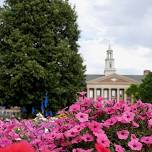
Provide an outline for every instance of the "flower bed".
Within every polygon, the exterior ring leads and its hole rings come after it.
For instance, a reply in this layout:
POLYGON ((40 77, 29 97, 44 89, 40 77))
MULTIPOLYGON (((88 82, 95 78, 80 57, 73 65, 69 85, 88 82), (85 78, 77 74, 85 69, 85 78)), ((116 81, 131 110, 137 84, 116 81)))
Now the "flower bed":
POLYGON ((91 152, 95 151, 95 144, 100 145, 108 149, 112 152, 123 152, 140 151, 151 152, 152 150, 152 104, 148 104, 138 101, 134 104, 128 103, 128 104, 122 101, 115 103, 108 101, 105 104, 100 97, 95 101, 91 99, 80 97, 78 101, 74 104, 69 107, 68 111, 62 111, 62 117, 53 121, 50 119, 40 121, 39 119, 33 120, 23 120, 19 121, 14 119, 10 121, 0 121, 0 147, 4 147, 12 143, 16 142, 20 140, 26 140, 33 145, 37 152, 43 152, 47 151, 54 152, 91 152))

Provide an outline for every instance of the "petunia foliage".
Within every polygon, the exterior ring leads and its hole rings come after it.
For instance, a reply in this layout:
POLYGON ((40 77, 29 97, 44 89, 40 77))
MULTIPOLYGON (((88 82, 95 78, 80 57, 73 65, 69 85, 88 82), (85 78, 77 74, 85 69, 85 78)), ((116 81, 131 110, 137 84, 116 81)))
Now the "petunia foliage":
POLYGON ((101 97, 96 100, 91 99, 84 97, 80 97, 74 104, 70 106, 68 110, 59 111, 60 115, 55 118, 42 119, 26 120, 21 120, 19 121, 15 119, 8 121, 0 121, 0 147, 5 147, 10 144, 15 143, 21 140, 26 140, 34 147, 37 152, 43 152, 47 150, 47 152, 109 152, 152 152, 152 104, 146 103, 141 102, 143 101, 138 101, 135 103, 128 103, 124 101, 117 102, 115 103, 111 101, 103 101, 101 97))

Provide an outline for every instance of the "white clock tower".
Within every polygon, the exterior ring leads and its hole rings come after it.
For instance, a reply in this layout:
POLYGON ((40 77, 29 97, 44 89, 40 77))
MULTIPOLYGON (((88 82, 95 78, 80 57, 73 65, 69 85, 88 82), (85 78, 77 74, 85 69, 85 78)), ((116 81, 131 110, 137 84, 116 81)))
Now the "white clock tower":
POLYGON ((109 45, 109 49, 107 51, 107 56, 105 60, 105 68, 104 73, 106 76, 117 72, 116 71, 114 64, 113 51, 110 47, 109 45))

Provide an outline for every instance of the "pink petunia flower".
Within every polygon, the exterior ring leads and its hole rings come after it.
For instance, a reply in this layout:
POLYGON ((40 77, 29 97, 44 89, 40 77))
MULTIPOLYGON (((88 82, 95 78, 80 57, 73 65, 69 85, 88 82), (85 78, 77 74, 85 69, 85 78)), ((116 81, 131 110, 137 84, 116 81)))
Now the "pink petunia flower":
POLYGON ((87 107, 91 105, 93 101, 92 100, 91 98, 85 98, 80 102, 81 104, 81 106, 87 107))
POLYGON ((74 116, 81 122, 85 122, 88 121, 88 114, 83 113, 80 112, 74 116))
POLYGON ((94 138, 91 134, 87 133, 87 134, 82 135, 81 139, 86 142, 90 142, 94 140, 94 138))
POLYGON ((99 134, 97 137, 97 143, 98 143, 104 146, 105 147, 109 147, 110 146, 110 142, 106 135, 104 134, 99 134))
POLYGON ((0 148, 0 152, 35 152, 34 148, 26 141, 20 141, 22 142, 12 144, 7 146, 4 148, 0 148))
POLYGON ((117 131, 117 135, 119 139, 124 139, 124 140, 128 138, 129 134, 128 130, 120 130, 122 131, 117 131))
POLYGON ((73 127, 73 129, 75 132, 79 132, 83 129, 85 128, 85 124, 81 123, 80 125, 77 125, 73 127))
POLYGON ((131 140, 137 139, 138 141, 138 139, 135 134, 131 134, 131 140))
POLYGON ((97 143, 96 142, 95 147, 97 151, 98 152, 109 152, 111 151, 102 145, 102 144, 97 143))
POLYGON ((51 152, 48 148, 47 146, 43 146, 38 150, 41 150, 43 152, 51 152))
POLYGON ((132 112, 124 112, 122 116, 122 119, 127 123, 128 123, 134 120, 135 114, 132 112))
POLYGON ((96 102, 95 102, 93 106, 94 106, 95 109, 100 110, 102 107, 102 103, 98 101, 96 102))
POLYGON ((152 119, 148 120, 148 128, 151 128, 152 130, 152 119))
POLYGON ((80 111, 80 104, 78 103, 76 103, 74 104, 69 107, 69 111, 71 112, 75 112, 80 111))
POLYGON ((109 128, 109 127, 114 125, 118 122, 117 121, 116 117, 112 117, 112 118, 107 119, 103 124, 104 127, 109 128))
POLYGON ((74 144, 76 144, 82 141, 81 137, 78 136, 76 137, 73 139, 72 139, 71 143, 74 144))
POLYGON ((142 137, 141 137, 140 141, 145 144, 149 145, 152 144, 152 136, 144 136, 142 137))
POLYGON ((89 129, 93 132, 98 132, 101 128, 101 124, 100 123, 95 121, 92 121, 87 124, 87 125, 89 129))
POLYGON ((128 146, 129 146, 131 150, 137 151, 141 151, 142 147, 142 144, 137 140, 139 139, 135 139, 131 140, 129 143, 128 141, 128 146))
POLYGON ((98 98, 97 96, 97 101, 101 102, 103 99, 103 97, 99 96, 98 98))
POLYGON ((125 152, 125 149, 120 145, 115 144, 114 147, 115 145, 115 152, 125 152))
POLYGON ((111 114, 115 113, 115 109, 110 107, 106 107, 105 110, 105 111, 107 114, 111 114))
POLYGON ((78 135, 79 133, 79 132, 75 130, 73 128, 69 130, 68 130, 64 133, 67 138, 72 137, 74 137, 78 135))

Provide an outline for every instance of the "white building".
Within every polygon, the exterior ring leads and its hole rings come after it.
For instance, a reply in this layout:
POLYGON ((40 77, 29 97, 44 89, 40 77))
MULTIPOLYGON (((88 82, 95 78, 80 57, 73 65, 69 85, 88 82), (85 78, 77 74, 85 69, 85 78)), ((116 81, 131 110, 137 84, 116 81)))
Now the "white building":
MULTIPOLYGON (((105 65, 104 74, 102 75, 96 75, 88 74, 86 79, 87 87, 87 96, 91 98, 95 98, 95 100, 98 96, 102 96, 105 100, 118 100, 116 101, 123 100, 130 100, 129 96, 128 98, 126 94, 127 93, 125 93, 128 87, 132 84, 137 84, 141 83, 141 82, 144 77, 144 75, 121 75, 116 73, 116 71, 114 63, 113 51, 110 47, 107 51, 107 56, 105 60, 105 65)), ((145 70, 144 73, 145 74, 149 72, 148 70, 145 70)))

